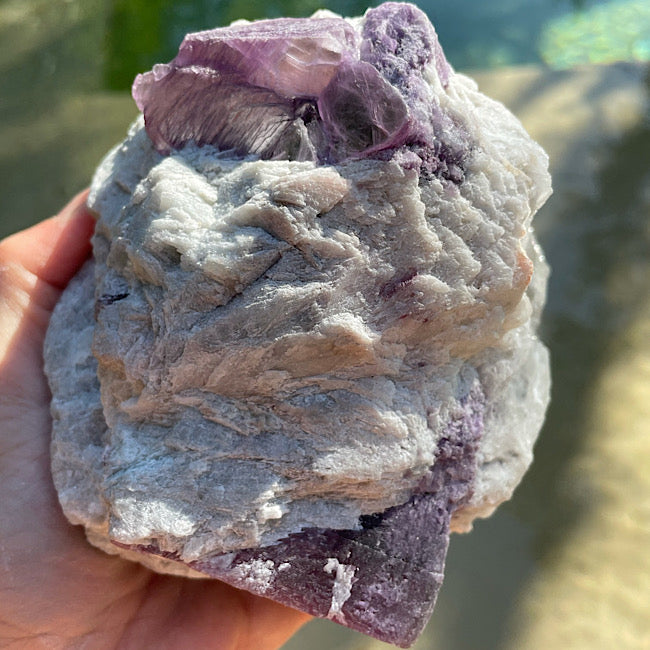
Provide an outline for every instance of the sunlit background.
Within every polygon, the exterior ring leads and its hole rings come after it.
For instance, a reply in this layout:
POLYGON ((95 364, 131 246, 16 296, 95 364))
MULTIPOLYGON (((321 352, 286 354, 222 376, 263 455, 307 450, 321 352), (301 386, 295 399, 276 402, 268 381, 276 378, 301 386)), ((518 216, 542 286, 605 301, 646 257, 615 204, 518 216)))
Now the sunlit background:
MULTIPOLYGON (((232 19, 308 15, 322 6, 346 15, 358 15, 368 7, 362 0, 165 0, 0 0, 0 236, 54 212, 71 194, 85 186, 98 159, 112 143, 122 137, 126 125, 135 115, 135 107, 124 98, 136 73, 149 69, 154 63, 172 59, 185 32, 229 23, 232 19)), ((650 2, 646 0, 498 0, 490 2, 479 0, 427 0, 419 4, 431 17, 449 60, 457 70, 466 71, 511 69, 519 65, 558 70, 596 63, 650 61, 650 2)))
MULTIPOLYGON (((555 192, 535 223, 553 270, 542 334, 552 352, 554 389, 547 422, 536 448, 536 461, 513 499, 488 520, 477 523, 472 534, 452 537, 445 583, 432 621, 415 647, 419 650, 622 650, 650 648, 650 63, 650 2, 646 0, 575 1, 563 0, 429 0, 420 4, 433 21, 447 56, 454 67, 475 77, 482 90, 507 104, 550 155, 555 192)), ((54 213, 73 194, 86 186, 101 156, 122 137, 137 112, 128 91, 134 75, 172 57, 185 32, 225 24, 233 19, 306 15, 323 6, 348 16, 362 13, 367 6, 356 0, 183 1, 163 0, 0 0, 0 237, 54 213)), ((389 647, 326 621, 311 622, 284 650, 376 650, 389 647)))

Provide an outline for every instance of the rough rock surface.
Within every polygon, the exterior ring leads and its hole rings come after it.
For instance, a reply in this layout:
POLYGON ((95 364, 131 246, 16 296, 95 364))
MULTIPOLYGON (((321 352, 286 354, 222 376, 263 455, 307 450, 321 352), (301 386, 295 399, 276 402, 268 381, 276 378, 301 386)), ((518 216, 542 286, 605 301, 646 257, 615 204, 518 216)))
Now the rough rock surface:
POLYGON ((73 280, 54 313, 44 351, 53 398, 53 475, 63 508, 71 522, 85 525, 90 542, 165 572, 212 576, 405 647, 413 642, 429 617, 441 582, 450 530, 468 530, 475 516, 485 516, 510 495, 529 464, 548 399, 548 354, 535 336, 548 274, 529 223, 550 192, 546 156, 505 108, 481 95, 472 81, 449 68, 427 17, 412 5, 388 3, 349 21, 321 11, 313 18, 247 23, 187 36, 175 60, 135 79, 134 95, 144 115, 97 169, 88 205, 98 214, 93 260, 73 280))

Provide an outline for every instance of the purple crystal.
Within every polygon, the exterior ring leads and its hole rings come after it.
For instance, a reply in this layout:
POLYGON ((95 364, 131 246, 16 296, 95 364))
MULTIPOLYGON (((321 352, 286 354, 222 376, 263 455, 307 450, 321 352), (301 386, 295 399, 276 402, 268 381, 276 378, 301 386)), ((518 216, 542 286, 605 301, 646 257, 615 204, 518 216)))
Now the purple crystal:
POLYGON ((254 155, 266 159, 309 160, 324 163, 340 162, 349 158, 389 158, 399 151, 398 161, 404 160, 404 150, 419 156, 421 173, 433 174, 459 183, 462 179, 462 162, 470 146, 462 129, 443 113, 423 73, 432 63, 444 88, 452 71, 443 54, 435 32, 424 13, 412 4, 387 3, 367 12, 361 34, 347 21, 337 17, 267 20, 190 34, 184 40, 174 61, 135 78, 133 96, 144 114, 147 133, 158 150, 164 154, 188 144, 212 145, 240 156, 254 155))
MULTIPOLYGON (((233 585, 320 617, 328 618, 386 642, 405 647, 412 645, 430 618, 442 580, 448 544, 451 514, 468 499, 476 470, 476 453, 483 430, 485 399, 482 391, 477 384, 461 401, 461 413, 452 417, 438 446, 435 463, 420 485, 419 490, 407 503, 361 519, 359 530, 306 529, 272 546, 242 550, 205 559, 188 564, 195 570, 233 585)), ((179 559, 152 546, 140 546, 133 549, 173 559, 179 559)))
POLYGON ((157 149, 164 153, 170 148, 180 148, 191 140, 200 145, 217 143, 220 148, 226 150, 231 149, 240 154, 253 153, 265 158, 274 158, 277 148, 291 149, 287 141, 293 134, 294 115, 292 103, 285 100, 269 89, 251 86, 235 76, 226 77, 211 70, 165 66, 163 71, 160 66, 154 69, 155 77, 144 78, 137 88, 146 96, 148 89, 155 101, 145 104, 145 117, 148 134, 157 149), (197 110, 202 105, 211 106, 209 111, 197 110))
POLYGON ((281 18, 215 29, 188 35, 184 38, 173 64, 179 67, 197 66, 218 71, 224 75, 240 75, 249 85, 267 88, 286 98, 298 96, 316 98, 328 84, 341 62, 352 57, 358 46, 356 32, 348 22, 338 18, 302 19, 281 18))
POLYGON ((374 9, 368 11, 364 25, 361 49, 361 59, 370 63, 378 69, 390 82, 398 87, 408 86, 409 81, 420 76, 425 66, 433 60, 439 77, 443 85, 447 85, 452 70, 445 58, 433 27, 424 13, 414 5, 391 2, 387 2, 374 9))
POLYGON ((376 69, 370 64, 362 62, 356 62, 341 65, 330 83, 319 97, 318 107, 331 141, 348 150, 370 154, 374 151, 403 144, 407 133, 408 108, 398 91, 383 79, 376 69))

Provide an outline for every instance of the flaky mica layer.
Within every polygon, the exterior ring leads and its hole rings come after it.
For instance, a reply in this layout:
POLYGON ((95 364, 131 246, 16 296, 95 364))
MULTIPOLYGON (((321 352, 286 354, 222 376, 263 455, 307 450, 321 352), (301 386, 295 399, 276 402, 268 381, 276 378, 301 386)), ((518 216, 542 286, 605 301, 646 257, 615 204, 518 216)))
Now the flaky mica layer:
POLYGON ((546 156, 502 106, 482 96, 472 81, 450 70, 426 16, 412 5, 387 3, 352 21, 319 12, 314 19, 262 21, 187 36, 175 60, 136 79, 133 92, 144 115, 96 171, 88 206, 98 214, 93 259, 73 281, 54 312, 46 343, 46 368, 53 395, 53 476, 65 513, 72 522, 85 525, 90 542, 161 571, 213 577, 407 647, 426 623, 441 583, 450 530, 465 530, 509 496, 528 466, 549 396, 548 358, 535 333, 544 299, 547 271, 529 223, 550 192, 546 156))

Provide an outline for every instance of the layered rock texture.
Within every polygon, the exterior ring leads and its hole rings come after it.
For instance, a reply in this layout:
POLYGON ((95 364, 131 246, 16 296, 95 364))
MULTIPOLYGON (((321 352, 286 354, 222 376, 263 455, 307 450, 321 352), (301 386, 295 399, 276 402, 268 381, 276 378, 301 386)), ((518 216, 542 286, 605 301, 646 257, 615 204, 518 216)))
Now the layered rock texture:
POLYGON ((549 396, 548 354, 535 335, 548 273, 531 231, 531 218, 550 193, 546 156, 505 108, 480 94, 471 80, 452 71, 424 14, 412 5, 387 3, 349 21, 321 11, 310 19, 267 20, 187 35, 175 60, 135 79, 134 96, 144 115, 97 169, 88 205, 98 215, 93 258, 72 282, 55 310, 46 342, 46 368, 53 394, 53 475, 63 508, 71 522, 84 525, 90 542, 161 571, 216 578, 405 647, 413 643, 431 613, 442 578, 450 530, 464 530, 509 497, 528 466, 549 396))

